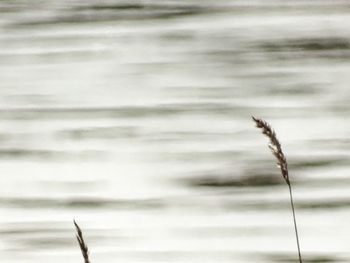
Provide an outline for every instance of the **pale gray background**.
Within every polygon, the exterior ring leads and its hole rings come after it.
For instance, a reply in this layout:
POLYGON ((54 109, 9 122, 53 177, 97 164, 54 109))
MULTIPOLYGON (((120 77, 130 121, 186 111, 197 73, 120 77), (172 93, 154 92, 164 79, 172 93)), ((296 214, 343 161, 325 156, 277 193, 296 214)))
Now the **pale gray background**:
POLYGON ((268 142, 253 125, 250 115, 265 117, 277 130, 290 164, 290 172, 294 188, 303 257, 318 262, 350 262, 350 85, 350 1, 233 1, 192 1, 188 0, 170 1, 66 1, 13 0, 0 2, 0 261, 6 263, 27 262, 83 262, 75 240, 72 219, 76 218, 84 230, 94 263, 123 262, 225 263, 232 262, 296 262, 296 248, 287 189, 266 146, 268 142))

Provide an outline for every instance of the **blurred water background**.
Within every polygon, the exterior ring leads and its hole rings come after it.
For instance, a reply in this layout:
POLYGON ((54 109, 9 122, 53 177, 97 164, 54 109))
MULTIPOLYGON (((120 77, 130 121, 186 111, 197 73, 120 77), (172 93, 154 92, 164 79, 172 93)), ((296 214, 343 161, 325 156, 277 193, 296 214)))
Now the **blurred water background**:
POLYGON ((254 126, 250 115, 262 117, 269 121, 277 131, 290 164, 303 255, 307 262, 350 262, 350 256, 350 59, 350 1, 301 1, 277 0, 233 1, 183 0, 173 1, 65 0, 57 1, 1 0, 0 5, 0 261, 8 263, 27 262, 83 262, 74 236, 73 217, 81 224, 90 248, 93 262, 177 262, 181 263, 272 262, 297 262, 297 255, 287 188, 266 145, 267 141, 254 126))

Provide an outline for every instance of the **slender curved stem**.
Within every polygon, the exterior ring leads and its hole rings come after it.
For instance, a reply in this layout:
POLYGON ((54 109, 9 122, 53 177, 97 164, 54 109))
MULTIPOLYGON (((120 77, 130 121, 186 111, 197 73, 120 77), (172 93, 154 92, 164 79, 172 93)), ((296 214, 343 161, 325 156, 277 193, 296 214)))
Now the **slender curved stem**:
POLYGON ((290 199, 291 205, 293 216, 294 225, 296 237, 297 245, 298 250, 299 262, 302 263, 301 253, 300 250, 299 237, 297 227, 295 212, 294 205, 293 197, 292 192, 292 188, 290 183, 288 183, 289 191, 290 195, 290 199))

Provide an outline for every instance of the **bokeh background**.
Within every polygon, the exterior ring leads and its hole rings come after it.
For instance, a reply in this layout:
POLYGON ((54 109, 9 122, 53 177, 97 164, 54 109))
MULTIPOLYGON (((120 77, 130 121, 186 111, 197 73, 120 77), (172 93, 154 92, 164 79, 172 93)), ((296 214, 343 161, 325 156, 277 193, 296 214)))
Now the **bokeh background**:
POLYGON ((185 0, 171 1, 141 0, 135 1, 101 0, 0 0, 0 261, 6 263, 33 262, 83 262, 74 236, 73 217, 82 226, 91 251, 92 262, 135 262, 213 263, 240 262, 297 262, 297 255, 287 188, 267 147, 267 141, 254 126, 250 115, 262 117, 269 121, 277 131, 289 161, 297 212, 302 252, 307 262, 350 262, 350 254, 350 5, 349 1, 229 0, 185 0))

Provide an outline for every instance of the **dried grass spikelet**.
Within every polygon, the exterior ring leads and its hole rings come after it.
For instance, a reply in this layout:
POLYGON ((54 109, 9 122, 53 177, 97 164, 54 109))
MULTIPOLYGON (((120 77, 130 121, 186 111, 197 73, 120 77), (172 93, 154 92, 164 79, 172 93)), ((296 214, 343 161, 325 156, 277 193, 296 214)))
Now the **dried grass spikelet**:
POLYGON ((267 122, 259 118, 252 117, 252 118, 255 122, 257 127, 261 129, 263 134, 267 136, 270 140, 270 142, 269 147, 273 154, 277 160, 277 165, 281 170, 282 175, 288 185, 290 185, 290 181, 289 178, 287 161, 285 156, 282 150, 281 145, 274 130, 272 128, 267 122))
POLYGON ((282 150, 281 145, 277 137, 275 132, 272 128, 267 122, 263 120, 258 118, 252 117, 257 127, 261 129, 263 134, 265 134, 270 140, 269 148, 270 148, 273 154, 277 160, 277 165, 281 170, 282 175, 288 185, 290 197, 290 201, 292 210, 294 226, 296 238, 297 248, 298 250, 299 262, 302 263, 302 260, 298 232, 296 219, 295 212, 293 197, 292 192, 292 187, 289 178, 288 167, 286 158, 282 150))
POLYGON ((89 256, 89 251, 87 246, 83 237, 83 234, 81 229, 78 224, 77 224, 75 220, 73 221, 77 232, 76 235, 76 237, 80 247, 84 260, 84 263, 90 263, 89 256))

